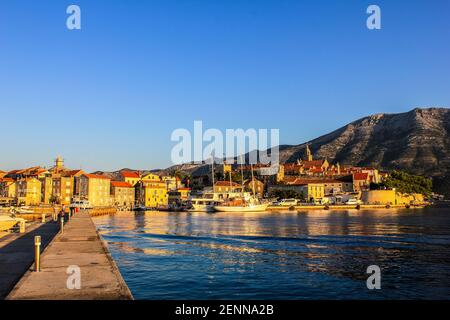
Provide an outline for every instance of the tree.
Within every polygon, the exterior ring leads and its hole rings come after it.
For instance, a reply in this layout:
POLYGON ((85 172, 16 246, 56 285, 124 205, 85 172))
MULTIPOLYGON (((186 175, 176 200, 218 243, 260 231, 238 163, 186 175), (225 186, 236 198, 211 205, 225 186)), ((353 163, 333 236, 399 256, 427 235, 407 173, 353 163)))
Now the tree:
POLYGON ((292 198, 299 199, 303 200, 303 195, 293 190, 285 190, 275 189, 277 190, 272 190, 269 195, 270 197, 280 199, 287 199, 292 198))
POLYGON ((385 189, 392 190, 394 189, 399 192, 408 194, 419 193, 429 197, 432 191, 432 180, 428 178, 420 176, 412 175, 402 171, 393 171, 390 175, 383 183, 377 184, 372 183, 370 187, 372 191, 373 190, 380 190, 385 189))

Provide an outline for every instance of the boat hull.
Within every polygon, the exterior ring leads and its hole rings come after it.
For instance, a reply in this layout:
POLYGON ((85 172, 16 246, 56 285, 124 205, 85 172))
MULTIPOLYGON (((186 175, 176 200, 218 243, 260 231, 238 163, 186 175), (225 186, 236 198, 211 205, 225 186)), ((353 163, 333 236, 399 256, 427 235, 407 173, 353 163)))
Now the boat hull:
POLYGON ((191 209, 187 210, 190 212, 214 212, 214 206, 210 205, 201 205, 193 204, 191 209))
POLYGON ((214 210, 220 212, 262 212, 266 211, 269 205, 270 204, 259 204, 259 205, 239 206, 214 206, 214 210))
POLYGON ((6 217, 2 216, 1 218, 0 216, 0 231, 7 231, 12 228, 16 226, 17 224, 26 222, 25 221, 25 220, 20 218, 16 218, 6 217))

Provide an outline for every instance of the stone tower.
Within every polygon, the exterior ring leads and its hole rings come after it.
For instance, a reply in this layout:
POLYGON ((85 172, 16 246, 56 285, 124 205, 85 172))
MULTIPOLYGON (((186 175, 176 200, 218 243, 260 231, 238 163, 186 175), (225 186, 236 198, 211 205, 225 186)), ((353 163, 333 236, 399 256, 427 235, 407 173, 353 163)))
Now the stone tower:
POLYGON ((305 161, 312 161, 313 159, 311 151, 308 144, 307 146, 306 144, 306 150, 305 161))
POLYGON ((62 157, 60 156, 58 156, 55 160, 55 169, 60 169, 64 168, 64 161, 62 157))

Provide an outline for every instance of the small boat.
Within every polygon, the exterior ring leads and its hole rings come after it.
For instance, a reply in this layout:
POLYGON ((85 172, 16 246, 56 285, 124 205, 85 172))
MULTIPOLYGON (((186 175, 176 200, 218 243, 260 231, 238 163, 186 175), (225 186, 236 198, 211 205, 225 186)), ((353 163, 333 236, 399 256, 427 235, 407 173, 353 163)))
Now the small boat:
MULTIPOLYGON (((248 195, 248 194, 244 192, 239 196, 232 198, 230 198, 221 205, 217 205, 213 207, 215 211, 224 212, 261 212, 266 211, 271 202, 261 200, 257 198, 255 191, 254 177, 253 172, 253 167, 251 163, 251 171, 253 184, 252 189, 252 195, 248 195)), ((241 160, 241 177, 243 177, 242 164, 243 163, 241 160)), ((242 188, 244 184, 242 180, 242 188)))
POLYGON ((227 204, 216 206, 214 206, 214 210, 220 212, 262 212, 266 211, 270 203, 243 203, 238 205, 232 204, 227 204))
POLYGON ((189 201, 191 202, 191 207, 187 210, 190 212, 215 212, 214 207, 220 205, 223 201, 215 199, 203 198, 193 198, 189 201))
POLYGON ((134 211, 147 211, 151 209, 144 206, 136 206, 138 207, 134 207, 133 210, 134 211))
POLYGON ((19 224, 25 224, 25 220, 21 218, 16 218, 5 215, 6 216, 0 216, 0 231, 7 231, 11 229, 19 224))
POLYGON ((36 212, 32 209, 28 207, 19 207, 14 210, 14 213, 21 214, 32 214, 36 212))
POLYGON ((158 206, 157 210, 159 211, 174 212, 181 212, 186 210, 184 206, 175 204, 168 204, 170 205, 166 205, 158 206))

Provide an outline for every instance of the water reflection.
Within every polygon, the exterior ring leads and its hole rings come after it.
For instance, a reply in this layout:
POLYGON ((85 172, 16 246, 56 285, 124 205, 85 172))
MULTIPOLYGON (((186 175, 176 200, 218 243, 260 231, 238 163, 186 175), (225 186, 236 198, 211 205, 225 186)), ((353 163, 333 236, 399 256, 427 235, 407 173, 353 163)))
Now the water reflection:
POLYGON ((292 299, 311 298, 315 299, 378 298, 447 298, 450 291, 450 211, 441 209, 371 211, 367 210, 253 213, 175 213, 151 212, 135 214, 131 212, 119 213, 114 216, 96 217, 95 221, 102 235, 110 244, 111 251, 136 298, 171 299, 237 298, 242 299, 292 299), (365 282, 367 278, 366 267, 373 264, 380 265, 383 273, 383 290, 375 292, 367 290, 365 282))

